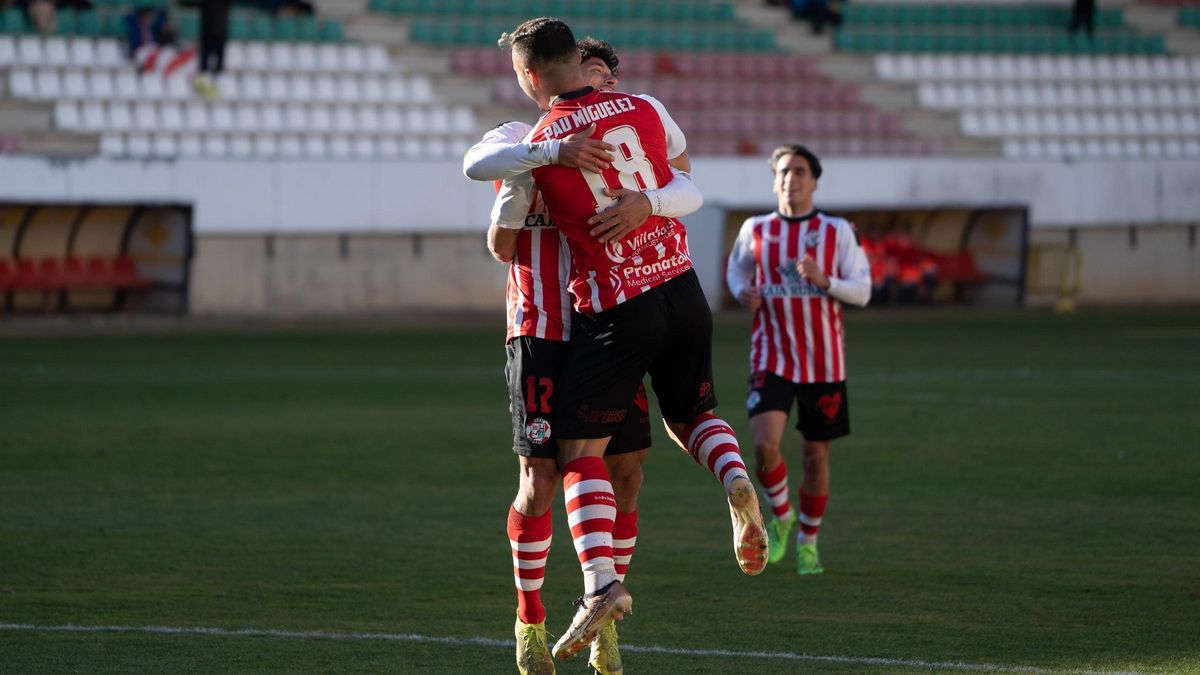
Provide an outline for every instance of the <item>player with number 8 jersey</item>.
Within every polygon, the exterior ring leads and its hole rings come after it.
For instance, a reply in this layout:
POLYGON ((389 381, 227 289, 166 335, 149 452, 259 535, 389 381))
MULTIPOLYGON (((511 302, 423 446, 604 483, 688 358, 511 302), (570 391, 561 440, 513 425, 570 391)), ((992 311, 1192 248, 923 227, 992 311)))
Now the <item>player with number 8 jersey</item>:
POLYGON ((659 102, 651 97, 590 90, 559 96, 533 132, 534 142, 557 140, 595 124, 593 136, 616 147, 611 167, 601 173, 550 165, 533 170, 533 177, 556 223, 570 244, 574 269, 570 286, 577 312, 592 314, 604 311, 692 269, 684 227, 677 219, 652 215, 645 223, 621 240, 603 244, 588 234, 588 219, 614 201, 604 194, 605 189, 655 190, 670 182, 673 174, 665 158, 679 155, 685 142, 682 132, 659 102))

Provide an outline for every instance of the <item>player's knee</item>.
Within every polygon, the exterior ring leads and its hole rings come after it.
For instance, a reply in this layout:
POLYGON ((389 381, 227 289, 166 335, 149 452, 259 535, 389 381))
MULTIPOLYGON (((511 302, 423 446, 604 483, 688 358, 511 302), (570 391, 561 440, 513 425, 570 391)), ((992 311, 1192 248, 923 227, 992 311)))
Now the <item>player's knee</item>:
POLYGON ((550 508, 555 495, 559 476, 554 464, 550 461, 529 463, 523 466, 520 474, 519 487, 520 495, 524 503, 528 504, 533 513, 541 513, 550 508))
POLYGON ((756 438, 754 442, 754 447, 756 458, 760 463, 776 464, 780 454, 780 443, 778 439, 770 438, 756 438))
POLYGON ((803 450, 803 460, 807 471, 808 470, 820 469, 828 464, 829 450, 829 444, 826 442, 805 442, 803 450))

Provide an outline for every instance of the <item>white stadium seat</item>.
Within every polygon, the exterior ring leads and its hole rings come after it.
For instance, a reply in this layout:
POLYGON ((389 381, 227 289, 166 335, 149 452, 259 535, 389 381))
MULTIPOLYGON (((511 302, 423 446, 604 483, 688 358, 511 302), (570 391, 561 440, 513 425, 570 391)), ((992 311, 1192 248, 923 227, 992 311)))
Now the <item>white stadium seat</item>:
POLYGON ((106 106, 99 101, 88 101, 81 104, 80 115, 83 130, 92 131, 101 131, 108 127, 107 121, 106 106))
POLYGON ((17 51, 16 42, 13 37, 5 35, 0 35, 0 67, 8 67, 17 63, 17 51))
POLYGON ((159 128, 165 131, 175 132, 179 132, 186 129, 183 107, 180 103, 172 102, 165 102, 159 105, 159 128))
POLYGON ((255 70, 264 71, 270 69, 270 58, 268 48, 265 43, 257 42, 245 43, 244 52, 244 60, 243 67, 250 70, 255 70))
POLYGON ((52 100, 57 98, 61 95, 62 89, 61 77, 58 71, 52 68, 41 68, 36 71, 36 97, 45 100, 52 100))
POLYGON ((269 101, 282 102, 289 99, 289 88, 287 78, 279 74, 272 74, 267 76, 265 82, 266 94, 265 99, 269 101))
POLYGON ((88 83, 88 78, 83 70, 71 69, 63 72, 63 96, 67 98, 78 99, 88 98, 90 94, 88 83))
POLYGON ((220 103, 215 103, 210 106, 209 117, 210 127, 213 131, 222 132, 228 132, 236 129, 236 124, 233 109, 230 104, 220 103))
POLYGON ((236 105, 234 115, 234 128, 239 131, 246 132, 258 131, 262 129, 259 115, 259 111, 257 105, 252 103, 241 103, 236 105))
POLYGON ((375 156, 382 159, 395 159, 401 156, 401 149, 399 141, 394 136, 382 136, 375 140, 375 156))
POLYGON ((379 103, 385 100, 384 81, 378 77, 368 76, 361 79, 361 101, 369 103, 379 103))
POLYGON ((115 91, 115 97, 119 98, 132 100, 140 98, 140 94, 139 81, 136 73, 131 69, 125 69, 116 72, 113 79, 115 91))
POLYGON ((364 49, 361 45, 351 44, 341 45, 341 70, 350 72, 357 73, 365 69, 365 56, 364 49))
POLYGON ((134 128, 139 131, 148 132, 159 130, 158 109, 154 103, 147 101, 140 101, 134 104, 133 110, 134 128))
POLYGON ((278 140, 278 156, 287 159, 297 159, 303 156, 303 143, 297 135, 286 134, 280 136, 278 140))
POLYGON ((404 120, 404 116, 401 110, 393 106, 386 106, 380 109, 380 127, 382 131, 389 133, 398 133, 406 130, 404 120))
POLYGON ((342 105, 335 107, 333 115, 333 131, 340 133, 354 133, 357 129, 357 120, 356 109, 348 105, 342 105))
POLYGON ((415 103, 425 103, 432 102, 434 98, 432 85, 429 79, 423 76, 415 76, 410 78, 407 85, 409 101, 415 103))
POLYGON ((299 132, 307 130, 309 126, 308 116, 306 106, 297 103, 288 105, 284 110, 284 117, 283 128, 290 131, 299 132))
POLYGON ((226 44, 223 62, 223 67, 225 71, 240 71, 247 68, 246 62, 245 43, 240 41, 231 41, 226 44))
POLYGON ((175 135, 170 133, 159 133, 153 135, 151 140, 152 144, 152 155, 158 158, 173 159, 179 156, 179 148, 177 139, 175 135))
POLYGON ((210 133, 204 135, 202 143, 204 156, 211 158, 224 158, 229 156, 229 147, 228 142, 224 134, 216 133, 210 133))
POLYGON ((244 134, 234 134, 229 137, 229 155, 234 158, 239 159, 247 159, 252 157, 254 153, 254 146, 253 142, 249 136, 244 134))
POLYGON ((66 130, 80 130, 82 127, 82 121, 77 103, 73 101, 60 101, 56 103, 54 111, 54 124, 56 128, 66 130))
POLYGON ((337 98, 340 102, 347 103, 356 103, 360 101, 361 97, 361 92, 358 77, 353 75, 338 77, 337 86, 337 98))
POLYGON ((312 101, 331 102, 336 102, 338 99, 337 86, 334 76, 323 75, 315 78, 312 82, 313 92, 312 101))
POLYGON ((122 101, 112 101, 107 104, 105 111, 106 123, 105 128, 120 131, 130 131, 134 129, 134 118, 130 103, 122 101))
POLYGON ((308 110, 308 130, 322 133, 331 131, 333 127, 333 117, 330 109, 326 106, 316 105, 318 106, 311 106, 308 110))
POLYGON ((186 105, 185 110, 185 128, 193 132, 201 132, 208 131, 211 127, 207 106, 203 103, 199 102, 191 102, 186 105))
POLYGON ((289 69, 295 71, 309 72, 317 70, 318 66, 316 46, 311 43, 299 43, 294 46, 292 57, 293 61, 289 69))
POLYGON ((340 135, 334 135, 329 138, 327 147, 329 156, 336 159, 350 159, 353 153, 353 145, 351 140, 348 136, 340 135))
POLYGON ((383 100, 389 103, 403 103, 407 101, 409 89, 407 80, 402 77, 394 76, 388 78, 384 81, 383 100))
POLYGON ((153 153, 153 148, 150 136, 146 134, 137 133, 133 133, 126 136, 126 152, 129 157, 138 158, 150 158, 153 153))
POLYGON ((352 139, 353 147, 353 157, 360 159, 373 159, 375 156, 375 148, 376 144, 370 136, 361 136, 356 136, 352 139))
POLYGON ((275 133, 284 130, 284 116, 283 109, 280 105, 274 104, 264 104, 259 107, 259 119, 260 127, 263 131, 275 133))
POLYGON ((288 87, 289 100, 300 102, 308 102, 313 100, 314 94, 312 83, 312 78, 306 74, 294 74, 289 78, 288 87))
POLYGON ((294 61, 294 56, 293 47, 290 43, 284 42, 274 42, 269 47, 269 60, 271 70, 278 72, 286 72, 292 69, 294 61))
POLYGON ((121 134, 111 133, 107 133, 100 136, 100 155, 107 157, 121 157, 125 155, 125 142, 124 138, 121 134))
POLYGON ((355 123, 355 129, 362 133, 374 134, 380 132, 382 128, 379 113, 377 108, 373 106, 362 106, 357 111, 357 117, 355 123))
POLYGON ((428 116, 425 110, 417 107, 410 107, 405 111, 404 124, 405 130, 413 134, 424 134, 428 132, 430 128, 428 116))
POLYGON ((56 37, 45 37, 42 46, 42 64, 58 67, 64 67, 70 64, 70 54, 68 44, 66 38, 56 37))
POLYGON ((90 70, 87 75, 89 97, 103 99, 116 97, 116 93, 114 83, 113 72, 106 69, 90 70))
POLYGON ((239 78, 239 85, 240 93, 239 100, 254 101, 266 100, 266 90, 264 80, 261 74, 253 72, 242 72, 239 78))
POLYGON ((76 37, 71 40, 69 44, 69 61, 70 65, 80 68, 94 68, 97 64, 96 41, 90 38, 80 37, 76 37))
POLYGON ((138 76, 139 99, 157 100, 165 97, 165 89, 162 77, 156 73, 144 73, 138 76))
POLYGON ((14 68, 8 72, 8 94, 18 98, 34 98, 37 94, 37 88, 34 78, 34 71, 25 70, 25 68, 14 68))
POLYGON ((178 141, 179 156, 186 158, 195 158, 203 156, 203 144, 201 138, 198 134, 190 133, 179 134, 178 141))
POLYGON ((16 63, 20 65, 31 66, 37 66, 44 65, 45 61, 43 53, 41 39, 36 37, 27 36, 18 38, 16 48, 17 56, 16 63))
POLYGON ((96 50, 96 57, 95 66, 112 68, 127 67, 128 63, 123 49, 120 43, 114 39, 101 39, 96 42, 95 48, 96 50))
POLYGON ((341 55, 337 45, 329 44, 323 44, 318 47, 317 56, 317 69, 326 72, 335 72, 341 70, 341 55))
POLYGON ((324 136, 319 134, 309 134, 303 138, 303 156, 312 159, 324 159, 328 154, 327 142, 324 136))
POLYGON ((365 62, 366 70, 374 72, 384 72, 390 69, 390 62, 386 48, 382 45, 376 44, 371 44, 366 46, 365 57, 365 62))
POLYGON ((274 159, 279 153, 278 143, 274 134, 258 134, 253 139, 253 153, 255 157, 263 159, 274 159))

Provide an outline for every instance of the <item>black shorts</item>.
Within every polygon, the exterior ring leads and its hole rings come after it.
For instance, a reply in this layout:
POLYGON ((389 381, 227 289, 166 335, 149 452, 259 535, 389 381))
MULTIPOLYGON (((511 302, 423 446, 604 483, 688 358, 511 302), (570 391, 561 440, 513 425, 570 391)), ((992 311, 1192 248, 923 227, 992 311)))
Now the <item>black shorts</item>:
POLYGON ((826 383, 812 383, 798 384, 768 371, 761 371, 750 376, 747 406, 750 417, 769 411, 790 412, 793 399, 797 402, 798 416, 796 427, 807 441, 830 440, 848 435, 850 431, 847 390, 845 381, 826 383))
POLYGON ((688 423, 717 405, 713 384, 711 357, 712 315, 694 270, 688 272, 605 311, 591 315, 573 314, 570 349, 559 380, 559 437, 567 439, 601 438, 613 435, 622 427, 629 401, 647 373, 665 419, 671 422, 688 423))
MULTIPOLYGON (((515 453, 522 456, 542 458, 555 458, 557 454, 556 438, 559 434, 554 416, 556 383, 568 350, 568 343, 531 337, 519 337, 509 341, 506 346, 507 357, 506 376, 509 391, 515 453)), ((651 435, 648 401, 644 389, 640 385, 627 401, 625 421, 611 439, 605 454, 612 455, 627 453, 651 447, 651 435)))

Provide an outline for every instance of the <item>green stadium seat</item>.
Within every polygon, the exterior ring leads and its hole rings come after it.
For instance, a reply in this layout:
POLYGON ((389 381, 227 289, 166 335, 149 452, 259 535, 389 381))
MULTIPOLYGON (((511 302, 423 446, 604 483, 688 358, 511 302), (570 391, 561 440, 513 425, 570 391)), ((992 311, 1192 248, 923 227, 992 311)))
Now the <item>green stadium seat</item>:
POLYGON ((274 39, 274 26, 272 20, 265 16, 255 16, 250 19, 249 24, 249 39, 260 41, 268 41, 274 39))
POLYGON ((22 10, 18 8, 11 7, 3 10, 0 14, 0 24, 4 33, 15 34, 25 34, 31 32, 31 29, 22 10))
POLYGON ((275 19, 272 34, 272 38, 279 41, 293 42, 297 40, 298 34, 297 22, 294 17, 284 16, 275 19))
POLYGON ((85 37, 96 37, 100 35, 100 23, 99 18, 95 11, 87 10, 77 12, 77 17, 76 34, 85 37))

